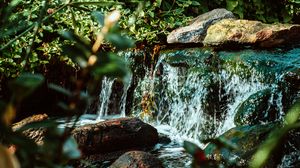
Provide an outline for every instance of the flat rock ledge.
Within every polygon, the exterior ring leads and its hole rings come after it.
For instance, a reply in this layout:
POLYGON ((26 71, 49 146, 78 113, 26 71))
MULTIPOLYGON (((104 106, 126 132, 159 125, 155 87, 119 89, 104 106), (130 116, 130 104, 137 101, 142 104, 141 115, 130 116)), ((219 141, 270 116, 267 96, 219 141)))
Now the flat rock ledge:
POLYGON ((222 45, 227 44, 256 45, 264 48, 275 47, 286 44, 297 43, 300 38, 300 25, 282 24, 265 24, 259 21, 241 20, 228 19, 224 19, 209 27, 207 31, 207 34, 203 42, 204 46, 218 46, 222 45))
POLYGON ((276 47, 291 44, 291 45, 300 43, 300 25, 294 24, 266 24, 259 21, 244 20, 240 19, 235 19, 232 13, 224 9, 216 9, 209 12, 203 14, 193 19, 191 23, 187 26, 179 28, 174 30, 168 35, 167 40, 168 43, 180 43, 184 44, 189 43, 197 43, 202 44, 205 46, 221 47, 228 46, 250 46, 256 46, 264 48, 276 47))

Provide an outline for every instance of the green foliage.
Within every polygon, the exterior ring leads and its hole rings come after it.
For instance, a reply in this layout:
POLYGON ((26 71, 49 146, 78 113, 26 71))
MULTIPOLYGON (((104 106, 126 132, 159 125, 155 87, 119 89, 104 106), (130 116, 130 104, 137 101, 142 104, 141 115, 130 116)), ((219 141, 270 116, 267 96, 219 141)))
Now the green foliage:
POLYGON ((133 4, 116 7, 122 11, 122 17, 120 23, 121 27, 128 30, 128 34, 133 37, 139 42, 146 42, 152 44, 154 43, 165 42, 165 38, 167 34, 174 29, 180 26, 184 26, 191 18, 186 15, 185 13, 189 7, 196 7, 200 5, 197 1, 185 0, 180 0, 176 1, 170 0, 158 0, 152 1, 149 0, 145 1, 140 1, 137 5, 133 4))
MULTIPOLYGON (((0 11, 2 25, 0 29, 0 42, 1 46, 0 51, 0 79, 4 76, 10 78, 14 78, 7 83, 11 91, 10 97, 0 100, 0 147, 13 145, 17 146, 16 154, 18 162, 22 163, 22 167, 63 167, 67 165, 70 160, 78 159, 81 155, 76 142, 70 135, 72 130, 75 126, 62 129, 58 127, 58 122, 51 118, 43 121, 31 123, 13 131, 11 125, 16 115, 20 110, 20 104, 27 99, 29 95, 33 93, 41 87, 45 87, 63 95, 57 104, 63 116, 75 116, 77 120, 85 111, 90 102, 97 94, 100 82, 104 76, 121 78, 127 75, 129 71, 125 62, 122 58, 113 53, 113 51, 123 50, 134 46, 134 42, 127 37, 121 35, 120 30, 116 23, 119 18, 119 13, 115 12, 105 17, 100 15, 96 8, 121 3, 105 1, 90 2, 84 1, 44 1, 41 3, 36 0, 29 2, 14 0, 7 2, 1 2, 2 7, 0 11), (68 80, 73 84, 74 88, 68 89, 53 83, 49 83, 47 78, 37 72, 44 73, 39 67, 49 64, 52 59, 57 59, 66 63, 62 66, 72 65, 73 66, 79 66, 80 70, 77 74, 76 78, 71 76, 68 80), (28 130, 33 131, 37 129, 45 131, 43 145, 38 145, 32 140, 22 134, 23 132, 28 130), (111 47, 109 52, 101 47, 110 43, 111 47), (101 26, 91 19, 95 17, 101 26), (88 7, 91 5, 96 7, 88 7)), ((4 154, 0 153, 0 157, 11 157, 4 154)))
POLYGON ((285 1, 279 0, 250 0, 246 1, 240 0, 199 0, 201 11, 205 11, 213 9, 222 7, 227 9, 231 11, 239 17, 239 18, 244 19, 260 20, 261 21, 270 23, 277 22, 292 22, 292 19, 300 15, 300 0, 289 0, 285 1))

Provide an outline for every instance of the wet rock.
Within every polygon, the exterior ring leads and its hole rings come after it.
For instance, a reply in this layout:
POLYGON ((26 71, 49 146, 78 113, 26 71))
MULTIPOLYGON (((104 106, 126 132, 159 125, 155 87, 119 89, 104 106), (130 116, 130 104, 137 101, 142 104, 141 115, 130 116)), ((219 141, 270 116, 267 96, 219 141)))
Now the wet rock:
POLYGON ((111 168, 161 168, 163 167, 161 161, 156 158, 150 154, 145 152, 139 151, 131 151, 124 154, 115 161, 110 167, 111 168))
POLYGON ((115 119, 88 125, 78 127, 74 129, 72 133, 84 155, 99 153, 103 153, 108 152, 135 147, 146 147, 154 145, 158 142, 158 134, 156 129, 148 124, 147 124, 136 118, 118 118, 120 119, 115 119))
POLYGON ((237 109, 237 111, 234 119, 235 125, 239 126, 244 125, 251 125, 258 124, 262 122, 266 122, 271 121, 276 119, 276 115, 277 113, 273 107, 269 104, 269 100, 271 97, 272 92, 269 88, 257 92, 253 94, 246 100, 242 103, 240 105, 237 109))
POLYGON ((300 38, 300 25, 280 24, 265 24, 259 21, 241 20, 227 19, 223 19, 208 28, 206 37, 202 43, 206 46, 217 46, 229 44, 247 44, 256 45, 262 47, 274 47, 286 44, 297 43, 300 38))
POLYGON ((211 143, 205 148, 205 154, 210 158, 214 160, 222 160, 224 159, 231 162, 234 162, 240 165, 247 165, 252 156, 262 142, 266 139, 268 135, 272 130, 278 126, 277 122, 271 124, 264 125, 246 126, 242 126, 233 128, 223 134, 219 137, 224 139, 229 142, 227 143, 233 144, 237 147, 236 148, 231 150, 227 148, 222 148, 218 149, 216 145, 211 143))
POLYGON ((202 43, 202 42, 206 35, 207 28, 212 25, 218 21, 222 19, 229 18, 234 18, 234 16, 232 12, 228 11, 225 9, 215 9, 211 11, 203 14, 199 16, 192 20, 190 24, 188 26, 182 27, 179 28, 174 30, 168 35, 167 40, 168 43, 202 43))
MULTIPOLYGON (((22 134, 31 139, 35 141, 38 145, 42 145, 43 143, 43 141, 46 130, 45 128, 31 128, 22 132, 22 134)), ((38 114, 26 118, 17 123, 13 124, 12 129, 14 131, 16 131, 22 127, 26 125, 31 123, 43 121, 48 119, 48 115, 46 114, 38 114)))

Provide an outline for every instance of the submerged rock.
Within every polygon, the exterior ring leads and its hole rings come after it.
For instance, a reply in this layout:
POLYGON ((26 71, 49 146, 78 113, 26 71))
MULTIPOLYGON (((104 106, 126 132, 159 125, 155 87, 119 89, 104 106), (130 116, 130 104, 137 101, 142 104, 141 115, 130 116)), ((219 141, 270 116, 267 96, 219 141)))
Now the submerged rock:
POLYGON ((214 160, 223 160, 223 159, 233 163, 236 163, 243 166, 247 165, 251 158, 254 153, 262 142, 266 139, 268 135, 272 130, 278 126, 278 124, 272 124, 274 123, 265 125, 246 126, 242 126, 233 128, 223 134, 219 137, 225 140, 230 144, 233 144, 237 147, 231 150, 223 147, 219 148, 214 144, 210 143, 205 149, 205 154, 210 158, 214 160))
POLYGON ((110 167, 111 168, 161 168, 163 167, 161 161, 156 158, 152 155, 148 153, 140 151, 132 151, 128 152, 119 157, 110 167))
POLYGON ((78 127, 74 129, 72 133, 84 155, 109 152, 114 151, 136 147, 148 147, 154 145, 158 142, 158 134, 156 129, 148 124, 147 124, 136 118, 118 118, 120 119, 115 119, 88 125, 78 127))
POLYGON ((206 37, 202 43, 206 46, 217 46, 229 44, 246 44, 257 45, 261 47, 274 47, 290 43, 297 43, 300 38, 300 25, 280 24, 265 24, 259 21, 241 20, 227 19, 223 19, 208 28, 206 37))
POLYGON ((168 43, 202 43, 202 42, 206 35, 207 28, 211 25, 222 19, 229 18, 234 18, 234 16, 232 12, 228 11, 225 9, 215 9, 211 11, 203 14, 199 16, 192 20, 192 21, 189 26, 181 27, 179 28, 174 30, 168 35, 167 40, 168 43))
POLYGON ((271 89, 268 88, 257 92, 253 94, 246 100, 242 103, 240 105, 237 109, 237 111, 234 119, 235 125, 239 126, 244 125, 251 125, 258 124, 262 122, 264 122, 271 121, 276 119, 277 112, 275 111, 271 111, 273 110, 270 104, 269 103, 269 99, 270 99, 272 95, 271 89))

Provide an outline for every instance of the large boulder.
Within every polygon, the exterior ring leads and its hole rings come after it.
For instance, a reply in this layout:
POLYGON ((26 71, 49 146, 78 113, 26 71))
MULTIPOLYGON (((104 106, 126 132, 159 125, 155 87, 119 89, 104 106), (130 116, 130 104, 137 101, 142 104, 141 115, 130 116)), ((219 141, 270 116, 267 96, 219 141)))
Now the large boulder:
POLYGON ((109 120, 95 124, 91 124, 75 128, 72 132, 72 134, 76 140, 80 148, 84 155, 88 155, 98 153, 103 153, 125 149, 136 147, 148 147, 154 145, 158 142, 158 134, 156 129, 148 124, 147 124, 136 118, 120 118, 118 119, 109 120))
POLYGON ((156 158, 150 154, 145 152, 139 151, 132 151, 128 152, 119 157, 110 167, 111 168, 161 168, 163 167, 161 161, 156 158))
POLYGON ((300 38, 300 25, 282 24, 265 24, 258 21, 242 20, 228 19, 224 19, 210 26, 207 31, 207 34, 203 42, 204 46, 216 46, 232 44, 237 44, 246 45, 250 44, 252 45, 256 45, 260 47, 274 47, 295 42, 296 44, 300 38))
MULTIPOLYGON (((110 120, 102 121, 95 124, 90 124, 82 126, 76 127, 71 133, 74 137, 78 144, 83 154, 83 157, 94 154, 101 154, 123 150, 130 149, 139 149, 148 147, 154 145, 158 142, 158 133, 156 129, 150 125, 145 123, 140 120, 136 118, 119 118, 110 120)), ((27 137, 34 140, 37 144, 42 145, 46 131, 46 128, 31 128, 21 132, 27 137)), ((27 118, 13 125, 13 130, 17 130, 27 124, 35 122, 42 121, 48 119, 48 117, 45 113, 41 115, 36 115, 27 118)))
POLYGON ((184 27, 181 27, 172 31, 167 37, 167 42, 170 43, 202 43, 202 42, 206 35, 207 28, 218 21, 222 19, 229 18, 234 18, 234 16, 232 12, 228 11, 225 9, 215 9, 211 11, 203 14, 193 19, 189 25, 184 27))

